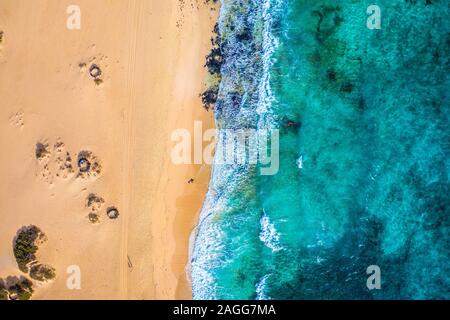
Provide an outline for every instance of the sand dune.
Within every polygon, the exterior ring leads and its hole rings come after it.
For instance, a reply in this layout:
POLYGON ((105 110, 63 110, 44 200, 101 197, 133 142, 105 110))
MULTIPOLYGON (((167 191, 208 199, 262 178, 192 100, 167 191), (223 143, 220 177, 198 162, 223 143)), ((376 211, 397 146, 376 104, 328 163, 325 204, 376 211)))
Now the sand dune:
POLYGON ((199 166, 175 166, 170 160, 170 133, 177 128, 193 129, 194 120, 201 120, 206 128, 213 126, 212 114, 203 110, 198 94, 203 90, 204 58, 209 49, 211 32, 217 12, 201 1, 186 0, 181 7, 179 1, 139 0, 131 1, 81 0, 77 2, 81 9, 81 30, 68 30, 66 25, 68 1, 46 0, 4 0, 0 5, 0 29, 3 33, 0 48, 0 196, 0 277, 23 274, 18 270, 12 251, 12 241, 19 227, 33 224, 42 229, 48 240, 38 252, 39 260, 56 268, 56 280, 38 284, 34 299, 129 299, 191 298, 185 271, 188 253, 188 240, 207 188, 210 168, 199 166), (69 290, 66 285, 68 266, 79 265, 81 272, 81 290, 69 290), (105 212, 112 206, 118 210, 118 218, 110 219, 105 212), (87 173, 79 171, 85 160, 90 164, 87 173), (195 177, 195 183, 186 182, 195 177))

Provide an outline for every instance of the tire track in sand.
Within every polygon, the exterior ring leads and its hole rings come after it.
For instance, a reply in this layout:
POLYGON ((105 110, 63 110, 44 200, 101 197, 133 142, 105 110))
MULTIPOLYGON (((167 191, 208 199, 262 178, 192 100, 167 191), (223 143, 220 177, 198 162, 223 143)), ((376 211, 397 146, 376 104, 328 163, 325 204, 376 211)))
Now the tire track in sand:
POLYGON ((132 184, 132 161, 134 134, 133 123, 135 111, 136 95, 135 78, 137 50, 138 42, 137 40, 142 28, 143 11, 143 1, 132 0, 128 2, 127 15, 127 24, 128 28, 127 37, 130 41, 128 45, 129 51, 127 64, 126 89, 128 93, 128 104, 127 108, 125 133, 123 142, 125 150, 124 155, 124 167, 122 198, 126 213, 122 222, 121 241, 120 275, 121 279, 121 289, 125 299, 127 297, 128 287, 128 256, 127 252, 128 246, 128 226, 131 213, 131 204, 133 199, 132 184))

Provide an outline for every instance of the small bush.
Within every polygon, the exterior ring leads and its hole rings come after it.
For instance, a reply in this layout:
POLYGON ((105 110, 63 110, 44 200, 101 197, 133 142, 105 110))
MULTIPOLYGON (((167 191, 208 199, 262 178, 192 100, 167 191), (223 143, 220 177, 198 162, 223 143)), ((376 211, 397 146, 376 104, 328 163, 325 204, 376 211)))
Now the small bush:
MULTIPOLYGON (((24 277, 19 277, 21 278, 14 277, 13 280, 16 284, 11 285, 6 289, 4 288, 0 289, 0 300, 6 300, 10 299, 15 300, 29 300, 31 297, 34 291, 32 287, 33 283, 28 279, 24 277)), ((4 287, 6 285, 2 282, 4 287)))
POLYGON ((218 98, 219 88, 218 86, 211 86, 213 87, 209 87, 205 92, 204 91, 201 95, 202 102, 205 109, 208 110, 214 106, 218 98))
POLYGON ((24 277, 22 277, 20 281, 20 283, 21 287, 28 291, 33 292, 33 285, 32 281, 24 277))
POLYGON ((6 289, 5 284, 3 280, 4 279, 0 279, 0 300, 7 300, 9 299, 9 295, 7 290, 6 289))
POLYGON ((211 38, 211 43, 213 47, 210 52, 206 57, 206 66, 211 78, 214 79, 214 83, 209 86, 207 90, 200 95, 204 107, 208 112, 210 108, 213 108, 218 98, 219 89, 219 85, 221 81, 221 69, 224 62, 224 58, 222 50, 222 41, 221 37, 218 23, 216 23, 213 30, 215 37, 211 38))
POLYGON ((100 78, 96 78, 94 81, 97 86, 101 86, 99 85, 103 84, 103 80, 100 78))
POLYGON ((0 300, 8 300, 9 298, 8 292, 6 290, 2 289, 0 289, 0 300))
POLYGON ((48 149, 48 144, 39 142, 36 144, 35 151, 36 159, 41 160, 49 156, 50 153, 48 149))
POLYGON ((88 217, 89 221, 93 224, 96 224, 100 222, 99 217, 97 213, 89 213, 88 217))
POLYGON ((55 270, 53 267, 43 264, 35 264, 37 265, 33 265, 30 269, 30 277, 35 280, 41 281, 45 281, 53 279, 56 275, 55 270))
POLYGON ((32 296, 32 293, 31 293, 27 291, 22 291, 17 294, 17 299, 20 300, 30 300, 32 296))
POLYGON ((12 286, 8 289, 10 298, 14 300, 28 300, 31 298, 32 294, 32 292, 25 290, 19 283, 13 286, 12 286))
POLYGON ((206 66, 211 74, 220 74, 221 70, 221 67, 223 63, 223 58, 222 53, 220 47, 216 47, 211 50, 211 51, 206 57, 206 66))

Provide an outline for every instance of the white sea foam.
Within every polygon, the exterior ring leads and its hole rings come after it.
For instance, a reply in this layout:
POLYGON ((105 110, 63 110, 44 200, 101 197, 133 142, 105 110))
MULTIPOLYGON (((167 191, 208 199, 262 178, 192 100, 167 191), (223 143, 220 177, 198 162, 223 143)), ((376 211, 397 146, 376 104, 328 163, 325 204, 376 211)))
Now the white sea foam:
POLYGON ((211 221, 214 214, 220 211, 221 201, 217 201, 211 191, 208 191, 201 214, 200 221, 197 227, 194 250, 193 250, 191 262, 191 273, 193 294, 193 298, 202 300, 213 299, 217 299, 217 287, 213 272, 214 268, 219 266, 216 265, 221 258, 221 253, 223 248, 220 240, 223 235, 221 230, 217 224, 211 221))
MULTIPOLYGON (((202 300, 217 299, 217 283, 214 275, 214 271, 230 262, 230 257, 225 257, 223 242, 224 234, 220 226, 221 221, 214 219, 227 209, 227 200, 226 196, 233 193, 233 188, 236 185, 230 182, 236 177, 233 166, 217 163, 217 156, 214 160, 211 178, 209 188, 200 214, 192 256, 190 269, 192 282, 193 298, 202 300)), ((218 152, 222 152, 225 147, 219 133, 219 138, 216 148, 218 152)))
POLYGON ((260 221, 261 229, 259 237, 262 242, 269 248, 274 252, 276 252, 284 248, 280 245, 280 236, 273 223, 271 223, 270 218, 266 215, 265 211, 260 221))
POLYGON ((297 165, 299 169, 303 169, 303 156, 300 156, 297 160, 297 165))
POLYGON ((271 14, 281 3, 277 0, 264 0, 262 17, 264 25, 263 36, 263 69, 261 82, 259 88, 259 93, 258 104, 256 111, 260 117, 258 124, 258 128, 264 128, 271 127, 274 123, 270 109, 270 105, 276 100, 271 89, 270 78, 271 80, 270 69, 274 62, 272 58, 275 51, 279 44, 277 38, 273 36, 272 31, 273 17, 271 14))
POLYGON ((271 300, 271 298, 265 293, 267 280, 271 275, 272 274, 268 274, 263 277, 260 280, 256 285, 255 287, 256 293, 256 300, 271 300))

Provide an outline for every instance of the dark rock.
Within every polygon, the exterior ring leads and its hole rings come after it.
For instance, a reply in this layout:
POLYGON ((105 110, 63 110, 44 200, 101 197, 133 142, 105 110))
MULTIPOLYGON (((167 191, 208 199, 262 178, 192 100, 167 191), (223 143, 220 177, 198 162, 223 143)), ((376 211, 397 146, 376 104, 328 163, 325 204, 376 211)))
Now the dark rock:
POLYGON ((351 93, 353 91, 353 87, 352 83, 348 82, 347 82, 343 84, 341 88, 341 91, 347 93, 351 93))
POLYGON ((327 74, 329 81, 335 82, 337 80, 337 76, 335 71, 333 70, 329 70, 328 69, 327 74))
POLYGON ((119 215, 119 213, 118 209, 114 207, 111 207, 107 209, 107 216, 111 219, 117 219, 119 215))
POLYGON ((99 66, 95 64, 92 64, 90 67, 89 72, 90 76, 94 78, 95 79, 99 78, 101 76, 102 72, 99 66))

